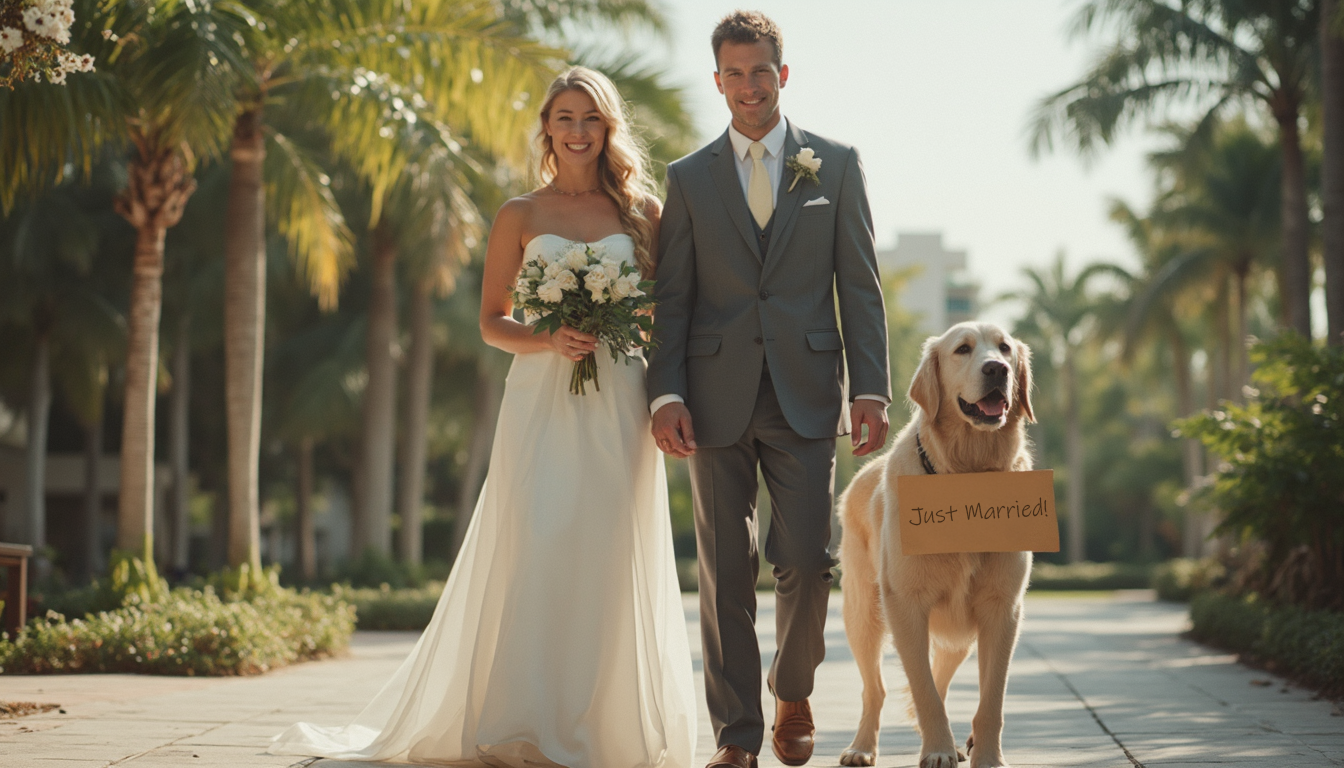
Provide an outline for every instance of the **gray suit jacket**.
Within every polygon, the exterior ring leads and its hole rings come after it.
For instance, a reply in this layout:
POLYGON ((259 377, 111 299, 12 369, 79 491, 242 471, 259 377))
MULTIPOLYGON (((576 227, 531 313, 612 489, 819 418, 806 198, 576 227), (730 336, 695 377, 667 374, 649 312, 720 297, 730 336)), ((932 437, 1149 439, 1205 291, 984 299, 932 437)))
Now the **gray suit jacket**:
POLYGON ((658 348, 648 358, 648 401, 667 394, 680 394, 691 411, 697 444, 707 447, 731 446, 745 431, 754 407, 763 365, 767 364, 783 412, 793 430, 805 438, 820 439, 849 433, 849 418, 845 377, 847 360, 848 393, 890 396, 886 322, 865 180, 857 152, 852 147, 805 132, 790 121, 783 156, 791 159, 803 147, 810 147, 822 161, 818 185, 802 179, 788 192, 794 173, 783 169, 768 252, 761 253, 737 173, 727 131, 711 144, 668 166, 668 195, 662 218, 655 289, 658 348), (804 207, 805 202, 824 197, 830 203, 804 207))

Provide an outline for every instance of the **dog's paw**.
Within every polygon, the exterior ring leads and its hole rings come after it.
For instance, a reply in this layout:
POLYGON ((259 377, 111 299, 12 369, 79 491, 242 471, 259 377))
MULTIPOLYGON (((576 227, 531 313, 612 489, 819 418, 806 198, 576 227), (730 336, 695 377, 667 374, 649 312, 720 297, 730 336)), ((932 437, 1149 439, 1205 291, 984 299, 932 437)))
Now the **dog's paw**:
POLYGON ((875 766, 876 762, 877 754, 876 750, 870 751, 863 751, 851 747, 845 749, 841 754, 839 761, 841 766, 851 766, 855 767, 864 766, 875 766))
POLYGON ((988 750, 974 750, 974 735, 967 739, 966 751, 971 755, 971 768, 1012 768, 998 750, 990 754, 988 750))
POLYGON ((922 756, 919 764, 920 768, 957 768, 958 758, 958 753, 954 750, 950 752, 934 752, 922 756))

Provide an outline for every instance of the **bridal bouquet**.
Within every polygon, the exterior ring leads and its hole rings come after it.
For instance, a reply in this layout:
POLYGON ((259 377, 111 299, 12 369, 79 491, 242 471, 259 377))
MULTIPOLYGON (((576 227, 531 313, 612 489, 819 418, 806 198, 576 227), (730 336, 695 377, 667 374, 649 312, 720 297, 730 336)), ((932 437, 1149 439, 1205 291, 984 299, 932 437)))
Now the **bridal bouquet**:
MULTIPOLYGON (((562 324, 595 336, 608 348, 614 362, 624 356, 628 364, 629 352, 636 348, 647 349, 653 346, 649 333, 654 327, 649 311, 655 304, 649 293, 654 281, 641 281, 637 268, 625 261, 610 257, 601 243, 591 244, 576 242, 549 259, 540 254, 524 262, 520 275, 512 291, 515 304, 528 312, 540 315, 533 333, 558 331, 562 324)), ((591 381, 600 392, 595 353, 590 353, 574 364, 570 390, 573 394, 586 394, 585 383, 591 381)))

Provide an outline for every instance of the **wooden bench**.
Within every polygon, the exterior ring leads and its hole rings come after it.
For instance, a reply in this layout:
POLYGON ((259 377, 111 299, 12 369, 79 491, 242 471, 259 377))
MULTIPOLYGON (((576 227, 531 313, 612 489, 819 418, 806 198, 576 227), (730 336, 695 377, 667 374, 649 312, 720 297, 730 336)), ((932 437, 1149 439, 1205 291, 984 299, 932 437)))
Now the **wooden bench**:
POLYGON ((25 625, 27 616, 28 562, 34 549, 28 545, 0 543, 0 566, 7 570, 8 589, 4 605, 4 619, 1 628, 14 634, 25 625))

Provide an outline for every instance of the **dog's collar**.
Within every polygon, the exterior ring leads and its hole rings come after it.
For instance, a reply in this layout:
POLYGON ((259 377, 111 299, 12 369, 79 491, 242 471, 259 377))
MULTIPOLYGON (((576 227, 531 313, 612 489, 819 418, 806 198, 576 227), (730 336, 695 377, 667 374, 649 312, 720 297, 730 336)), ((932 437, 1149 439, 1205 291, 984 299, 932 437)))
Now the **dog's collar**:
POLYGON ((917 429, 916 434, 916 440, 917 452, 924 470, 928 474, 933 475, 937 473, 923 447, 917 429))

